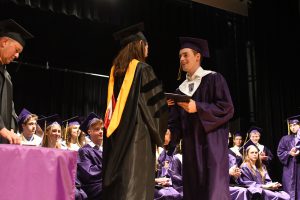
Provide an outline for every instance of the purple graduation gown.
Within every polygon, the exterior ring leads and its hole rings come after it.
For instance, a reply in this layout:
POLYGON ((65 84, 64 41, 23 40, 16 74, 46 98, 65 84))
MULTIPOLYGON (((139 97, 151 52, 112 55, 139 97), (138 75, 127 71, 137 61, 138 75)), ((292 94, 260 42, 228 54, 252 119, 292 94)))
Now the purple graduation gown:
POLYGON ((255 171, 255 176, 248 167, 246 163, 243 163, 241 166, 242 175, 241 176, 241 183, 249 187, 248 189, 251 193, 252 195, 256 195, 257 193, 262 195, 263 199, 268 200, 289 200, 290 198, 289 194, 283 191, 274 191, 266 189, 264 189, 261 187, 263 184, 267 184, 271 182, 272 182, 267 171, 265 171, 265 180, 263 183, 262 177, 257 169, 255 171))
POLYGON ((277 151, 277 155, 280 161, 283 165, 282 183, 285 191, 290 194, 291 198, 291 200, 300 200, 300 158, 299 156, 293 157, 289 155, 289 151, 295 146, 295 139, 294 135, 287 135, 282 137, 279 143, 277 151))
MULTIPOLYGON (((184 199, 189 200, 198 200, 199 198, 209 200, 225 200, 229 199, 228 166, 228 121, 233 117, 234 109, 230 94, 226 81, 220 73, 212 73, 203 77, 200 85, 192 96, 192 100, 196 101, 197 113, 188 113, 178 106, 172 106, 170 110, 169 125, 171 132, 173 146, 181 137, 183 140, 183 188, 184 199)), ((181 93, 178 89, 176 93, 181 93)))
MULTIPOLYGON (((250 199, 250 193, 247 188, 238 186, 240 183, 239 179, 235 180, 233 179, 235 178, 230 177, 230 183, 234 184, 238 184, 237 185, 229 187, 229 191, 231 199, 232 200, 245 200, 250 199)), ((237 165, 236 157, 231 154, 228 154, 229 158, 229 169, 235 165, 237 165)))
POLYGON ((163 150, 158 159, 159 166, 158 167, 157 177, 167 177, 171 179, 172 185, 168 187, 156 188, 155 187, 154 199, 157 200, 179 200, 183 199, 182 178, 182 166, 181 162, 178 157, 172 154, 170 155, 167 154, 166 150, 163 150), (169 168, 167 169, 163 167, 165 161, 169 161, 169 168))
POLYGON ((76 185, 75 192, 75 200, 87 200, 87 195, 83 190, 81 187, 81 184, 77 177, 76 176, 75 185, 76 185))
POLYGON ((81 183, 81 187, 85 192, 87 195, 89 200, 101 200, 102 186, 102 153, 100 150, 93 148, 88 144, 86 144, 86 145, 79 149, 78 151, 79 157, 78 155, 77 170, 77 176, 79 180, 81 183))

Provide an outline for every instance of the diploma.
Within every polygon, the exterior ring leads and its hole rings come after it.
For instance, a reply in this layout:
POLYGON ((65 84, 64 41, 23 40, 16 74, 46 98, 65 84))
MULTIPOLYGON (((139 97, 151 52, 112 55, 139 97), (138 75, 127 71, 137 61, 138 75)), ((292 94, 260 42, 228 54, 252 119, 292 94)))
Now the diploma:
POLYGON ((191 98, 190 96, 184 95, 173 93, 165 93, 167 99, 171 99, 175 101, 176 102, 189 102, 191 98))

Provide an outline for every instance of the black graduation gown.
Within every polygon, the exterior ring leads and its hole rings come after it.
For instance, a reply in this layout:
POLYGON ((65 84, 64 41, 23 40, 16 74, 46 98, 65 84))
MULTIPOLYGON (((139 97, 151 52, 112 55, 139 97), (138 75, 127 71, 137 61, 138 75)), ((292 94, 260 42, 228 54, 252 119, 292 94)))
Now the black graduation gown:
MULTIPOLYGON (((167 128, 168 109, 164 93, 160 81, 158 81, 151 67, 147 63, 138 62, 134 78, 118 128, 114 132, 109 138, 104 136, 103 158, 104 163, 103 168, 104 177, 103 184, 103 199, 112 200, 153 200, 154 196, 155 162, 155 145, 161 145, 167 128)), ((119 80, 115 79, 115 87, 118 87, 116 83, 119 80)))
POLYGON ((230 149, 227 150, 229 150, 229 154, 235 157, 237 166, 239 167, 242 163, 243 162, 243 158, 242 157, 238 155, 230 149))
MULTIPOLYGON (((13 88, 10 76, 6 69, 4 65, 0 65, 0 129, 6 127, 8 130, 17 128, 16 127, 15 120, 16 115, 14 110, 13 101, 13 88)), ((8 141, 0 136, 0 143, 8 143, 8 141)))

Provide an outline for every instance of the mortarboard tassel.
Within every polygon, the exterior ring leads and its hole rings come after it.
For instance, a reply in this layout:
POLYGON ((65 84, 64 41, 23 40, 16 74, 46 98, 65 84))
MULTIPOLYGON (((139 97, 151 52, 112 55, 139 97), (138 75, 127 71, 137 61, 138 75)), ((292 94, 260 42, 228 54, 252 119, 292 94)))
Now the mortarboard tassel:
POLYGON ((290 129, 289 126, 290 128, 289 124, 289 120, 287 120, 287 125, 288 131, 288 135, 290 135, 290 129))
POLYGON ((249 133, 247 133, 246 136, 244 144, 246 143, 247 140, 248 142, 248 137, 249 133))
POLYGON ((242 146, 243 150, 243 155, 242 153, 243 159, 244 161, 245 159, 245 151, 246 151, 244 147, 244 145, 251 139, 248 139, 248 137, 249 133, 247 131, 246 136, 246 137, 242 146))
POLYGON ((182 153, 182 140, 181 138, 179 145, 180 152, 182 153))
POLYGON ((66 142, 67 140, 67 133, 68 121, 66 123, 64 134, 64 138, 63 138, 66 142))
POLYGON ((178 75, 177 80, 180 80, 181 78, 181 72, 182 68, 181 64, 178 71, 178 75))

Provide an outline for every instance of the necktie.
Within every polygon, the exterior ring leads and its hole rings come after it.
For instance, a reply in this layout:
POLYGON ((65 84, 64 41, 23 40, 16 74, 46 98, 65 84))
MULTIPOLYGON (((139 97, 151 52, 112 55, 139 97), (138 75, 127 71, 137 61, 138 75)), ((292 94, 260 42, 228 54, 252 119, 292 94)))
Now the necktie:
POLYGON ((188 86, 189 90, 189 92, 192 92, 194 88, 194 83, 190 83, 188 86))

